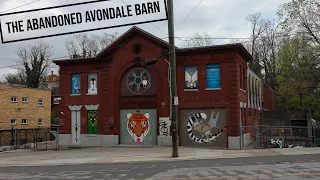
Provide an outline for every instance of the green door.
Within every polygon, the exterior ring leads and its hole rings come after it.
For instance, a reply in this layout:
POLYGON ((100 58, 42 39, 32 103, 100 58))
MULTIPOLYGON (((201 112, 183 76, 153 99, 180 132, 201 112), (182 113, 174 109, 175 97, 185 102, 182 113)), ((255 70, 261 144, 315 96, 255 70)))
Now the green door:
POLYGON ((121 110, 120 113, 120 144, 137 145, 156 145, 157 143, 157 116, 156 109, 140 109, 138 110, 121 110))

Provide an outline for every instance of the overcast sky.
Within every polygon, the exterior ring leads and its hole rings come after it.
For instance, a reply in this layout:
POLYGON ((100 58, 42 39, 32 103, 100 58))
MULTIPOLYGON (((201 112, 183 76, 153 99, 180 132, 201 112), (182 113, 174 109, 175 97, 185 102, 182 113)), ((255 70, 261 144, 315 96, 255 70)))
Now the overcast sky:
MULTIPOLYGON (((206 32, 213 37, 222 38, 246 37, 250 37, 250 25, 245 18, 250 14, 261 12, 264 18, 276 18, 276 12, 281 4, 289 2, 291 0, 204 0, 175 32, 175 36, 184 37, 189 37, 197 32, 201 33, 206 32)), ((0 14, 5 13, 25 10, 69 4, 85 1, 85 0, 9 0, 0 0, 0 14), (29 5, 24 5, 29 3, 29 5)), ((35 43, 41 39, 31 40, 21 42, 17 42, 5 44, 0 43, 0 79, 3 74, 15 72, 15 69, 1 67, 13 65, 14 63, 12 60, 17 58, 15 52, 19 46, 24 46, 35 43)), ((179 25, 197 5, 202 0, 174 0, 174 5, 175 27, 179 25)), ((74 35, 64 35, 42 39, 51 43, 54 47, 54 58, 66 56, 68 55, 64 45, 67 38, 70 38, 74 35)), ((160 22, 138 25, 137 26, 161 38, 168 37, 167 21, 160 22)), ((105 33, 119 32, 121 34, 133 26, 127 26, 112 29, 92 31, 87 34, 95 34, 99 35, 105 33)), ((216 44, 229 43, 230 39, 223 41, 215 41, 216 44)), ((178 46, 184 42, 176 38, 176 45, 178 46)), ((123 1, 121 0, 111 0, 114 1, 123 1)))

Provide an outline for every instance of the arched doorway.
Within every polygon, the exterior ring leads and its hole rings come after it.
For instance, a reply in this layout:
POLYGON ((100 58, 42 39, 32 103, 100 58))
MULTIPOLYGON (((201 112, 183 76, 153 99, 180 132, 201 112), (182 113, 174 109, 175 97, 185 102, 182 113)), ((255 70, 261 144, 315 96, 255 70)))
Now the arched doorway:
POLYGON ((120 140, 120 144, 135 145, 157 145, 157 121, 156 98, 156 82, 154 77, 151 71, 146 68, 142 67, 133 67, 125 72, 121 79, 120 86, 120 140))

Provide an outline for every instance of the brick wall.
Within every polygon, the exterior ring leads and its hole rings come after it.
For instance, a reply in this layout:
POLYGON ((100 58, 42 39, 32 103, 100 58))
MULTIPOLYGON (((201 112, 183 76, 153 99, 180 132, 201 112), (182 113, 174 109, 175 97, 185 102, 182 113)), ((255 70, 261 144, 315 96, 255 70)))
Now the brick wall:
MULTIPOLYGON (((60 116, 60 133, 67 134, 71 134, 71 113, 68 106, 71 105, 90 105, 99 104, 98 115, 98 133, 107 135, 111 134, 118 135, 120 128, 120 110, 119 106, 120 94, 120 80, 127 70, 135 66, 133 62, 134 58, 139 57, 143 60, 158 57, 161 53, 162 48, 166 48, 155 40, 151 40, 138 34, 127 38, 124 42, 117 42, 111 50, 104 52, 102 57, 107 58, 102 60, 92 59, 83 60, 79 59, 56 62, 60 67, 60 94, 62 98, 59 108, 65 114, 60 116), (87 75, 90 71, 98 73, 98 96, 87 95, 87 86, 88 88, 87 75), (71 73, 81 73, 81 94, 76 96, 70 96, 71 88, 71 73), (132 45, 136 43, 141 43, 142 50, 139 55, 132 54, 132 45)), ((177 51, 177 88, 179 99, 179 108, 209 108, 222 107, 227 108, 227 125, 233 127, 228 130, 228 136, 239 136, 240 103, 240 97, 243 101, 247 101, 247 96, 244 91, 240 96, 240 71, 237 64, 246 64, 246 59, 238 53, 239 47, 225 46, 223 47, 218 47, 208 50, 208 49, 184 51, 177 51), (206 90, 206 65, 212 63, 220 63, 221 89, 217 90, 206 90), (185 73, 183 68, 187 65, 198 65, 198 91, 184 91, 185 73)), ((157 89, 156 95, 157 117, 168 117, 170 113, 170 105, 168 79, 168 64, 164 61, 160 59, 155 65, 147 67, 155 77, 157 89)), ((87 133, 87 113, 85 107, 83 106, 81 112, 81 133, 87 133)))
POLYGON ((9 86, 5 84, 0 84, 0 110, 1 114, 0 121, 0 129, 11 129, 11 120, 16 118, 16 123, 15 128, 38 128, 38 119, 43 119, 43 127, 50 127, 51 105, 51 91, 38 89, 26 88, 15 87, 9 86), (38 101, 39 97, 43 99, 43 106, 38 106, 38 101), (17 102, 11 102, 11 96, 17 96, 17 102), (28 102, 22 102, 23 97, 28 97, 28 102), (27 119, 27 124, 22 124, 22 119, 27 119))
POLYGON ((263 84, 263 108, 267 110, 274 110, 275 108, 275 95, 273 90, 268 86, 264 83, 263 84))

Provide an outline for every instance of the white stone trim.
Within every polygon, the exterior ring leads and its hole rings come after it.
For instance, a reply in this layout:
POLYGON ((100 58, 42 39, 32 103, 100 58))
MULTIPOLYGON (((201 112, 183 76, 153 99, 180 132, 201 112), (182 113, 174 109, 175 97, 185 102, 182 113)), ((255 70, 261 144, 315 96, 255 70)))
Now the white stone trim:
POLYGON ((76 106, 70 106, 69 104, 69 109, 72 111, 80 111, 82 107, 82 105, 76 106))
POLYGON ((98 110, 99 106, 99 104, 95 105, 85 105, 86 109, 89 110, 98 110))

